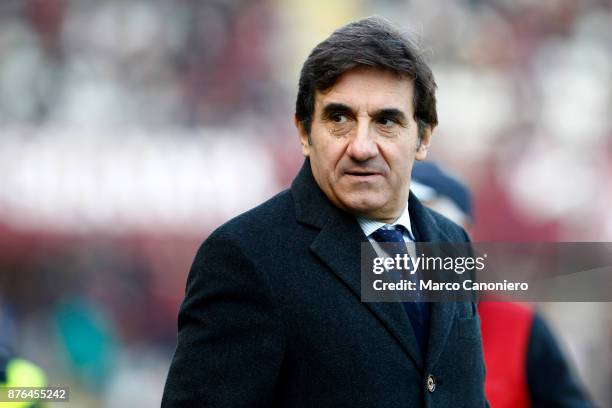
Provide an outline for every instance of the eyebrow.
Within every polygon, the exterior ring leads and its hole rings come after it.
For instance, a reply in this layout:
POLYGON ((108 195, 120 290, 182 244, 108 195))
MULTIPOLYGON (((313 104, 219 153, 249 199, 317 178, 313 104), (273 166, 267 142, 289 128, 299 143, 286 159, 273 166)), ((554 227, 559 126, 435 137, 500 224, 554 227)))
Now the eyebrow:
POLYGON ((355 112, 350 106, 340 103, 333 102, 327 104, 323 107, 322 114, 323 117, 328 118, 333 114, 340 113, 349 114, 355 117, 355 112))
MULTIPOLYGON (((356 117, 355 111, 349 106, 342 103, 332 102, 327 104, 323 107, 322 112, 323 117, 327 118, 334 114, 340 113, 349 114, 356 117)), ((407 119, 404 113, 400 110, 396 108, 383 108, 374 112, 372 116, 374 118, 381 118, 381 117, 394 119, 403 124, 407 124, 407 119)))
POLYGON ((373 116, 376 117, 389 117, 394 118, 402 122, 406 122, 406 117, 402 111, 398 109, 394 108, 384 108, 375 112, 373 116))

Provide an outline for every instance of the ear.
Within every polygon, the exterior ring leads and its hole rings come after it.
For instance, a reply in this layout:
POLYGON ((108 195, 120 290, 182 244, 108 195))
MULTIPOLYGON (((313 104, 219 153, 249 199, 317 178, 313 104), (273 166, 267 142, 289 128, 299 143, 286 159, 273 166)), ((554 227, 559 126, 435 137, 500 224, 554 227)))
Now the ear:
POLYGON ((434 127, 430 125, 426 125, 423 129, 419 131, 420 135, 420 139, 415 156, 416 160, 420 161, 425 159, 427 155, 430 145, 430 143, 434 127))
POLYGON ((301 121, 294 115, 294 122, 297 129, 302 152, 305 157, 308 157, 310 153, 310 138, 303 127, 301 121))

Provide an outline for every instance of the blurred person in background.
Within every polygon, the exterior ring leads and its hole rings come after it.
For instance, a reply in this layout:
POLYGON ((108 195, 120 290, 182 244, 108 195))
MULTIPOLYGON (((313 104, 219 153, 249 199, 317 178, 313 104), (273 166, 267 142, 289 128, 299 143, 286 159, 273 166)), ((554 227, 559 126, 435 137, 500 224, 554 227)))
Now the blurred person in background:
MULTIPOLYGON (((35 364, 23 358, 16 352, 13 326, 11 309, 8 302, 4 302, 0 295, 0 389, 7 387, 43 387, 47 385, 47 377, 43 369, 35 364)), ((0 403, 0 408, 42 408, 43 404, 26 401, 18 402, 9 402, 3 399, 0 403)), ((7 392, 2 392, 4 398, 7 392)))
POLYGON ((345 25, 315 47, 301 69, 295 119, 305 163, 289 190, 218 228, 202 245, 193 264, 178 319, 178 344, 168 375, 162 406, 327 407, 372 407, 425 406, 473 408, 487 406, 484 394, 484 365, 475 304, 470 302, 361 302, 361 243, 370 241, 372 254, 383 243, 401 243, 406 253, 406 242, 468 242, 464 229, 424 207, 409 190, 412 161, 425 159, 437 120, 434 78, 416 45, 383 20, 370 18, 345 25))
MULTIPOLYGON (((555 336, 541 315, 529 304, 513 302, 498 302, 485 299, 478 304, 481 323, 483 347, 486 369, 485 389, 487 398, 493 408, 549 407, 585 408, 593 406, 563 352, 555 336)), ((433 162, 417 162, 413 168, 411 189, 424 204, 469 230, 474 223, 473 209, 470 191, 463 183, 433 162)))
MULTIPOLYGON (((0 388, 7 387, 43 387, 47 385, 46 377, 43 370, 34 364, 24 359, 17 357, 7 348, 0 345, 0 388)), ((39 403, 25 401, 21 402, 12 402, 0 401, 0 408, 41 408, 43 405, 39 403)))

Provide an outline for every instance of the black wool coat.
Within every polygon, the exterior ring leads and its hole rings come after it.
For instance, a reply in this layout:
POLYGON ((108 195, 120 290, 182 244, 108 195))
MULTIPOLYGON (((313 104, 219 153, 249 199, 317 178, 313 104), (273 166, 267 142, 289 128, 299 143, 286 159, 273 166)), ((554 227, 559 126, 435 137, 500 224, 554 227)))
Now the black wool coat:
MULTIPOLYGON (((401 303, 364 303, 360 301, 360 247, 367 239, 353 216, 334 207, 317 185, 307 160, 290 188, 257 207, 227 222, 211 234, 198 251, 188 277, 185 298, 178 317, 178 342, 165 387, 162 407, 293 407, 337 407, 364 408, 434 407, 473 408, 486 406, 484 391, 484 368, 478 314, 471 302, 441 302, 432 304, 428 352, 421 356, 409 319, 401 303), (432 392, 427 383, 430 375, 436 384, 432 392)), ((411 193, 409 203, 412 227, 419 242, 467 242, 467 235, 459 226, 425 207, 411 193)))

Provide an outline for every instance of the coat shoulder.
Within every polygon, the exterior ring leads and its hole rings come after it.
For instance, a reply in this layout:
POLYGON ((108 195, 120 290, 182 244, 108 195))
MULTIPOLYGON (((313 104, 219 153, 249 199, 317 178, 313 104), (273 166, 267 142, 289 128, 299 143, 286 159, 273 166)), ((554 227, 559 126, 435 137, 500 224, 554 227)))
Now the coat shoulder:
POLYGON ((283 229, 295 222, 295 213, 294 204, 289 190, 284 190, 266 201, 255 207, 229 220, 214 230, 207 240, 228 240, 247 245, 251 245, 271 237, 278 233, 278 231, 283 229))
POLYGON ((439 231, 443 233, 448 242, 470 242, 470 239, 466 231, 460 226, 446 217, 432 209, 428 208, 423 208, 431 218, 432 221, 439 231))

